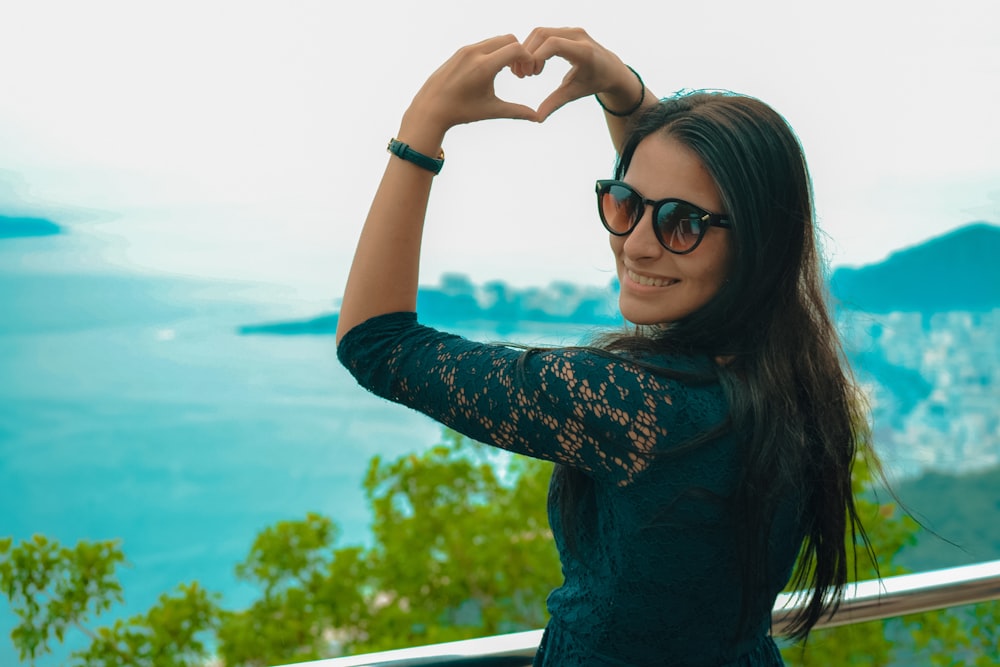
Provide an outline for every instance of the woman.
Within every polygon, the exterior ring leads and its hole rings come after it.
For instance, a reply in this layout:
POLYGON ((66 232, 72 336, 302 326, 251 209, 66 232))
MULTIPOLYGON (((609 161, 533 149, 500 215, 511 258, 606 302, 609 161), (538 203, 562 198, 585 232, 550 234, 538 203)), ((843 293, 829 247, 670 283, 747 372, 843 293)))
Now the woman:
POLYGON ((867 443, 855 391, 840 363, 839 346, 825 306, 813 227, 809 179, 799 144, 783 119, 760 101, 734 95, 696 94, 658 102, 634 71, 579 29, 537 29, 522 43, 507 35, 461 49, 428 79, 404 115, 391 158, 361 235, 338 321, 338 355, 364 387, 417 409, 475 439, 558 464, 552 481, 549 514, 566 581, 547 600, 551 618, 535 662, 540 665, 774 665, 782 661, 768 630, 775 597, 790 579, 811 594, 793 629, 802 638, 839 595, 847 577, 846 530, 861 530, 851 497, 850 472, 857 445, 867 443), (501 117, 540 121, 567 102, 592 94, 604 109, 619 159, 614 179, 597 182, 598 210, 617 263, 622 316, 637 326, 633 333, 607 337, 594 347, 524 351, 474 343, 420 326, 414 314, 424 211, 446 131, 457 124, 501 117), (553 55, 572 65, 560 87, 536 110, 497 99, 492 80, 506 66, 519 76, 536 75, 553 55))

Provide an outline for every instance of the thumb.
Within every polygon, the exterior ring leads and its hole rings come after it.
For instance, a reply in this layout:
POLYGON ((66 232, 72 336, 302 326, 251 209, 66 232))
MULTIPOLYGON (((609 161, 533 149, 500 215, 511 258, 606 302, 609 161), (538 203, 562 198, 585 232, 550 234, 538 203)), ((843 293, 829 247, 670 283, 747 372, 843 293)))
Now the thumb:
POLYGON ((539 106, 537 112, 540 122, 545 120, 553 113, 561 107, 579 97, 580 96, 572 94, 566 85, 561 85, 547 97, 543 101, 539 106))
POLYGON ((498 100, 493 110, 493 118, 505 118, 530 121, 539 122, 544 118, 538 111, 528 106, 521 104, 498 100))

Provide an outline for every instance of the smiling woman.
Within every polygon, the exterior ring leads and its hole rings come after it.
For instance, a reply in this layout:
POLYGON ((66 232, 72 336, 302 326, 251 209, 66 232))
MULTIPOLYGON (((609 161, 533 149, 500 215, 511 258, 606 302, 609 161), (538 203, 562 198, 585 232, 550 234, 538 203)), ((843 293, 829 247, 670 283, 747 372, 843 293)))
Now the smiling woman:
POLYGON ((657 101, 637 73, 581 30, 538 28, 523 42, 505 35, 462 48, 427 80, 405 113, 397 136, 409 149, 393 152, 361 234, 338 321, 338 356, 365 388, 429 415, 474 439, 557 464, 551 483, 549 517, 566 580, 547 598, 550 620, 535 660, 537 665, 777 665, 782 659, 769 634, 772 605, 789 580, 811 593, 791 627, 799 639, 838 601, 848 575, 845 529, 865 536, 855 511, 850 472, 858 446, 868 452, 869 443, 854 384, 841 364, 837 338, 826 309, 813 227, 809 178, 799 143, 783 118, 759 100, 731 94, 695 94, 657 101), (420 325, 414 311, 424 216, 446 133, 456 125, 501 117, 542 122, 563 105, 595 94, 616 149, 620 154, 614 180, 598 181, 598 215, 608 231, 621 285, 620 309, 637 328, 604 337, 594 347, 526 350, 476 343, 420 325), (556 55, 572 65, 559 87, 536 110, 497 98, 492 80, 505 67, 520 77, 536 75, 556 55))
MULTIPOLYGON (((671 245, 679 239, 676 228, 667 235, 663 233, 657 205, 649 205, 649 225, 645 225, 646 213, 640 209, 629 234, 611 234, 610 243, 615 256, 620 288, 619 305, 625 319, 636 324, 652 325, 681 320, 710 301, 727 278, 730 254, 730 239, 726 230, 717 226, 700 226, 696 236, 675 251, 671 245), (662 238, 673 239, 665 244, 662 238)), ((668 135, 656 134, 639 144, 635 149, 627 178, 641 192, 692 202, 707 211, 722 211, 723 205, 718 187, 695 153, 668 135)))

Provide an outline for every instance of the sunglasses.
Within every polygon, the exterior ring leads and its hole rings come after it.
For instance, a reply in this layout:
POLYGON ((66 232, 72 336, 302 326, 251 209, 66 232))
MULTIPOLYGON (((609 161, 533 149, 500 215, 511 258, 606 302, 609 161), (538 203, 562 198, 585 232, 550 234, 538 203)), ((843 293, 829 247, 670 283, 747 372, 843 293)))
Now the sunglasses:
POLYGON ((656 201, 645 198, 627 183, 616 180, 597 180, 596 187, 600 220, 609 233, 618 236, 624 236, 631 233, 643 216, 646 205, 652 206, 652 222, 655 235, 661 245, 667 250, 676 254, 687 254, 696 249, 710 226, 732 227, 724 214, 712 214, 695 205, 683 200, 671 198, 656 201))

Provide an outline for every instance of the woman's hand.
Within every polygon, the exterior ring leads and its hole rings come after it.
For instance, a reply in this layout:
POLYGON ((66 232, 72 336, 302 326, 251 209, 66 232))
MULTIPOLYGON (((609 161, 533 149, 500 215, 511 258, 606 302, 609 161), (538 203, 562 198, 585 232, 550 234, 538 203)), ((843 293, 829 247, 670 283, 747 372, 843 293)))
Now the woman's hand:
POLYGON ((558 88, 544 100, 537 111, 539 120, 543 120, 568 102, 597 93, 608 108, 615 110, 625 110, 633 108, 642 97, 643 91, 640 82, 616 54, 602 46, 580 28, 535 28, 524 42, 524 46, 530 54, 530 59, 517 60, 511 67, 511 71, 519 77, 539 74, 548 60, 554 56, 560 57, 570 63, 571 67, 558 88))
POLYGON ((430 76, 413 100, 404 117, 404 126, 418 126, 421 132, 428 132, 441 137, 453 126, 487 119, 507 118, 537 121, 541 118, 535 110, 527 106, 502 100, 496 95, 494 81, 498 73, 506 67, 513 67, 516 63, 532 59, 527 50, 512 34, 492 38, 461 48, 430 76))

